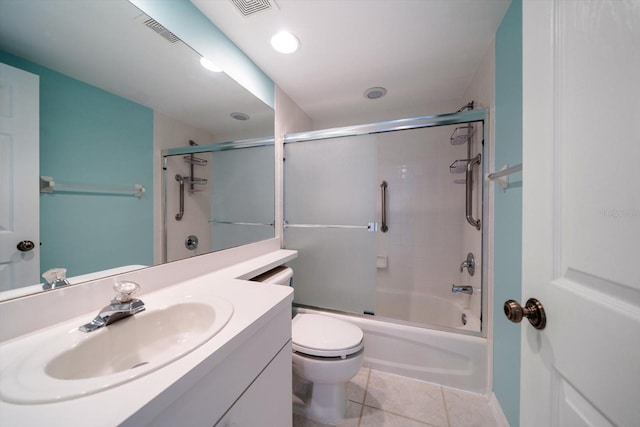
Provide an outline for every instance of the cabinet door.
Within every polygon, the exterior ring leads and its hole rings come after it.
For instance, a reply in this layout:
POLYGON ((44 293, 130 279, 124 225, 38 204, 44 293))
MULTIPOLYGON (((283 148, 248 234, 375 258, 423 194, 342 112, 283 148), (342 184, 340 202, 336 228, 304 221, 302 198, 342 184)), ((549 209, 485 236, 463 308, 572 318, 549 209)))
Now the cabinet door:
POLYGON ((244 427, 267 426, 292 427, 292 367, 291 346, 289 342, 278 354, 262 372, 216 425, 216 427, 244 427))

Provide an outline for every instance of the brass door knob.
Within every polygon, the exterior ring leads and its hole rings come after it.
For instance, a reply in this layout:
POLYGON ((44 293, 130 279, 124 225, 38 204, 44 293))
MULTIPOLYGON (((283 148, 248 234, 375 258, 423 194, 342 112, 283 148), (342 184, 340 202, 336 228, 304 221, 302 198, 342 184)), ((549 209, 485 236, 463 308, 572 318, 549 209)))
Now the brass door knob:
POLYGON ((17 245, 17 249, 22 252, 26 252, 30 251, 35 248, 35 244, 31 241, 27 240, 26 240, 19 242, 17 245))
POLYGON ((535 298, 531 298, 526 302, 524 309, 516 300, 509 300, 504 303, 504 313, 509 320, 515 323, 521 322, 522 318, 526 317, 531 325, 540 330, 545 328, 546 324, 546 315, 542 304, 535 298))

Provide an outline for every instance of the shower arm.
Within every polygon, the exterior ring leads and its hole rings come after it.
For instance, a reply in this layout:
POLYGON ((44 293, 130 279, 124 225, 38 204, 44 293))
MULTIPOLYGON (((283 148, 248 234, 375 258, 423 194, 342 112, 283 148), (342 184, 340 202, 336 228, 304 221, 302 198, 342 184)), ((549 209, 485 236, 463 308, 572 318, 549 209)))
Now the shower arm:
POLYGON ((480 219, 473 219, 473 169, 475 165, 481 165, 481 154, 478 154, 477 156, 467 161, 465 181, 466 193, 465 208, 466 214, 466 218, 469 224, 470 224, 478 230, 481 228, 481 223, 480 219))

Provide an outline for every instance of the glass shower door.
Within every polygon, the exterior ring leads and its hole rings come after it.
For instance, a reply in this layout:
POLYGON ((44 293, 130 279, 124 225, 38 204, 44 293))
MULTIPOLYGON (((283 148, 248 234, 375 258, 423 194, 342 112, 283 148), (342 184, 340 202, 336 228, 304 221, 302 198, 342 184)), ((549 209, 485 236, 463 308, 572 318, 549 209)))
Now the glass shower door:
POLYGON ((376 231, 379 220, 376 216, 376 207, 380 193, 380 184, 377 180, 376 134, 323 140, 289 143, 285 144, 284 190, 285 198, 285 247, 299 251, 299 257, 290 263, 294 271, 294 300, 297 304, 306 305, 362 314, 375 312, 376 252, 376 231))

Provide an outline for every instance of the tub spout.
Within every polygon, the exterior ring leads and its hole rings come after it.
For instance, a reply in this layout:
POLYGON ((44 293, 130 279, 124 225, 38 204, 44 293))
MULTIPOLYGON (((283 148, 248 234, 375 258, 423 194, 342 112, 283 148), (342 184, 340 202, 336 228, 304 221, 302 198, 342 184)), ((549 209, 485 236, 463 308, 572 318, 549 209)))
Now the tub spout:
POLYGON ((453 293, 463 293, 471 295, 473 294, 473 287, 468 285, 458 285, 452 284, 452 289, 451 289, 453 293))

